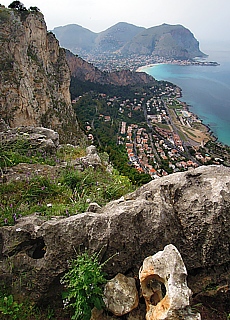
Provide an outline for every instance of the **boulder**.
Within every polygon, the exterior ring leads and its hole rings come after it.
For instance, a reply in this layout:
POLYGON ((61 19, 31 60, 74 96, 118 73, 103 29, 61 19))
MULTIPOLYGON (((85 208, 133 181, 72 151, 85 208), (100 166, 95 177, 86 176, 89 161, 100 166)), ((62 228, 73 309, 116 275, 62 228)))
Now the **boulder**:
MULTIPOLYGON (((95 168, 102 165, 102 163, 101 159, 98 154, 95 146, 91 145, 86 148, 86 156, 72 160, 70 163, 71 166, 73 166, 79 170, 83 170, 86 168, 91 167, 95 168)), ((67 166, 67 163, 66 164, 67 166)))
POLYGON ((25 140, 29 141, 30 144, 32 149, 36 151, 40 150, 50 153, 54 153, 59 145, 59 134, 53 130, 47 128, 39 127, 31 127, 33 126, 23 127, 24 126, 20 127, 13 128, 0 132, 0 137, 2 144, 9 145, 13 143, 18 140, 25 140))
MULTIPOLYGON (((230 236, 230 168, 219 166, 204 166, 187 172, 174 174, 152 181, 130 194, 108 204, 102 208, 100 213, 88 212, 65 218, 54 217, 50 220, 46 221, 44 217, 32 216, 19 219, 16 225, 0 227, 0 282, 10 284, 24 296, 28 296, 32 301, 44 303, 61 300, 59 293, 62 290, 59 279, 66 272, 68 265, 67 261, 74 257, 76 249, 83 250, 87 248, 89 253, 100 251, 100 258, 102 262, 113 256, 103 268, 111 279, 118 273, 137 275, 143 260, 161 250, 170 243, 177 247, 189 272, 194 276, 203 269, 203 279, 207 274, 208 270, 215 269, 215 277, 225 283, 224 272, 229 272, 230 256, 229 252, 230 236)), ((202 290, 202 281, 196 282, 197 290, 202 290)))
POLYGON ((142 293, 146 303, 146 320, 165 320, 172 319, 176 320, 183 319, 193 320, 197 320, 201 319, 199 314, 192 314, 189 307, 191 294, 193 294, 187 285, 187 271, 183 261, 179 252, 175 246, 170 244, 165 247, 163 251, 160 251, 154 255, 146 258, 143 263, 142 267, 140 268, 139 275, 142 293))
POLYGON ((101 211, 101 206, 96 203, 97 202, 94 202, 90 203, 87 209, 87 213, 88 212, 100 213, 101 211))
POLYGON ((94 166, 92 167, 100 166, 102 164, 99 155, 97 153, 96 147, 92 145, 86 148, 86 156, 83 160, 83 158, 80 159, 87 165, 85 166, 94 166))
POLYGON ((130 312, 138 306, 139 300, 138 294, 134 278, 123 276, 125 275, 118 273, 114 278, 107 282, 104 289, 104 301, 107 309, 117 316, 121 316, 130 312))

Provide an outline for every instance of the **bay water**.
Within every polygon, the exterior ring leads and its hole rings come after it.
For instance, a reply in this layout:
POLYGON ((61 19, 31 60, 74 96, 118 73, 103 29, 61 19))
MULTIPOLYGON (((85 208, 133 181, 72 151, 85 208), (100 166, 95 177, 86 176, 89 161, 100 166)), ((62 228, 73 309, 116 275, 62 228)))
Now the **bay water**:
POLYGON ((209 54, 207 61, 215 61, 221 64, 218 66, 197 66, 193 65, 187 66, 171 64, 157 64, 150 67, 148 66, 142 68, 143 71, 151 75, 158 80, 167 80, 179 86, 182 90, 182 96, 181 100, 186 102, 189 106, 190 111, 196 114, 210 129, 219 142, 230 146, 230 51, 211 51, 205 53, 209 54))

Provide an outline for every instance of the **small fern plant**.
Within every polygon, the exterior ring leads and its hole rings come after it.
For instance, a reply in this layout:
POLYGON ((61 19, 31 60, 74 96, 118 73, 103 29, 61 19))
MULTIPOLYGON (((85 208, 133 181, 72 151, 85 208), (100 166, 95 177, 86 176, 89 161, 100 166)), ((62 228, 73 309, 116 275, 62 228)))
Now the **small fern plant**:
POLYGON ((95 306, 99 311, 104 307, 103 296, 103 292, 102 285, 107 282, 105 275, 102 271, 102 268, 106 262, 102 264, 99 263, 98 260, 100 252, 89 255, 86 250, 83 254, 78 254, 76 259, 73 259, 70 263, 68 272, 62 277, 61 282, 64 286, 66 290, 62 294, 64 305, 66 307, 70 307, 75 312, 71 319, 76 320, 90 320, 91 316, 91 311, 95 306))

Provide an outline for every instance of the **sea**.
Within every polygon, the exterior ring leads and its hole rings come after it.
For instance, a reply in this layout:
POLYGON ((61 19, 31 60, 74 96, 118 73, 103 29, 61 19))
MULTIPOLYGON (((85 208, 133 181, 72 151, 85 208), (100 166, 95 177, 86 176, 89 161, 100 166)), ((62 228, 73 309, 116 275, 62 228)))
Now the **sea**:
POLYGON ((159 64, 143 67, 141 71, 143 71, 151 75, 158 80, 166 80, 179 86, 182 90, 182 96, 181 101, 186 102, 189 107, 190 111, 196 114, 202 120, 204 124, 208 126, 213 134, 217 139, 217 141, 230 146, 230 51, 210 51, 205 53, 209 55, 204 61, 215 61, 219 63, 219 66, 197 66, 193 65, 187 66, 172 64, 159 64))

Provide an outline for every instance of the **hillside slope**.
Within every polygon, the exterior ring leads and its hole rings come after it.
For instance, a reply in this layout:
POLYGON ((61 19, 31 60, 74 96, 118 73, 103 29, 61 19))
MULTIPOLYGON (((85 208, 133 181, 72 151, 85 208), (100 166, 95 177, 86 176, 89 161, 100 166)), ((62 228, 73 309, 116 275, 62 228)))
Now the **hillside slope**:
POLYGON ((99 52, 115 52, 124 46, 125 44, 142 31, 146 29, 142 27, 138 27, 134 25, 123 22, 120 22, 98 34, 95 40, 95 50, 99 52))
POLYGON ((81 58, 75 55, 67 49, 66 52, 66 56, 69 67, 71 72, 71 76, 75 77, 81 81, 88 81, 96 83, 105 84, 109 84, 122 86, 133 85, 141 85, 155 83, 155 79, 151 76, 143 72, 137 72, 126 70, 119 71, 115 72, 104 72, 95 67, 93 64, 87 62, 81 58))
POLYGON ((95 45, 95 40, 97 36, 97 34, 83 27, 76 24, 69 24, 71 25, 62 26, 54 28, 52 31, 60 42, 61 46, 68 49, 74 53, 78 53, 82 51, 86 51, 87 52, 93 50, 93 49, 95 45))

